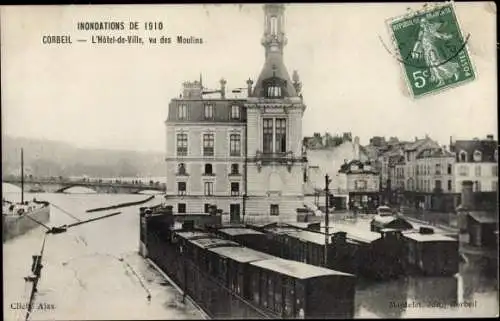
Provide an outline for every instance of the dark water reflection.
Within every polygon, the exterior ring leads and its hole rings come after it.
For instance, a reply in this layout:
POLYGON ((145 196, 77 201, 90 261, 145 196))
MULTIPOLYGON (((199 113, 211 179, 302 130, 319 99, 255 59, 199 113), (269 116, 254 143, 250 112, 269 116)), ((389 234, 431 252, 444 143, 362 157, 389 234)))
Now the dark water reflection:
POLYGON ((490 317, 498 315, 498 279, 482 275, 476 266, 463 263, 460 268, 460 272, 452 277, 405 277, 395 280, 375 283, 359 280, 356 295, 356 318, 396 318, 433 317, 490 317))

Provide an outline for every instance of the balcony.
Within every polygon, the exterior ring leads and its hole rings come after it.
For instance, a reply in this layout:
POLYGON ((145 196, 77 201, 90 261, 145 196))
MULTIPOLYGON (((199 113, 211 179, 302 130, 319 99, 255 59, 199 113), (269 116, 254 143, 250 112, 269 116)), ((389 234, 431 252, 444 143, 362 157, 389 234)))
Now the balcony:
POLYGON ((304 152, 300 157, 295 157, 291 151, 286 152, 272 153, 264 153, 258 150, 255 157, 249 160, 256 162, 260 171, 261 166, 272 165, 276 164, 287 165, 290 172, 291 170, 291 166, 295 163, 302 163, 307 161, 307 159, 304 152))

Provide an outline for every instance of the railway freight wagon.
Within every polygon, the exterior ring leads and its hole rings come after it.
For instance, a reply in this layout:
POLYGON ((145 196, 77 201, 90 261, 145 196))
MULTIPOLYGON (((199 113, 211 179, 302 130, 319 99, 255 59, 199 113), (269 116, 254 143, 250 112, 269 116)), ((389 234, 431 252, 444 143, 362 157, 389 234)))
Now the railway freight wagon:
MULTIPOLYGON (((352 318, 354 313, 354 298, 355 276, 325 269, 301 263, 279 259, 268 254, 245 247, 233 241, 222 239, 202 229, 198 230, 190 228, 165 230, 153 228, 147 221, 145 225, 149 227, 146 237, 147 254, 169 277, 204 309, 207 314, 214 318, 258 318, 311 317, 315 316, 327 318, 338 317, 352 318), (260 277, 268 274, 266 281, 273 285, 266 288, 267 297, 273 305, 254 300, 255 287, 251 284, 257 273, 260 277), (275 260, 290 262, 293 271, 286 271, 270 266, 260 267, 255 263, 275 260), (323 303, 327 308, 310 303, 317 299, 316 295, 324 299, 323 303), (321 288, 318 284, 316 292, 312 290, 316 283, 328 284, 328 288, 321 288), (300 275, 289 275, 296 269, 300 275)), ((153 216, 145 216, 146 220, 159 220, 153 216)))
POLYGON ((223 238, 234 241, 242 245, 258 251, 261 251, 273 255, 280 254, 275 250, 277 246, 273 246, 271 241, 269 237, 264 233, 251 228, 239 227, 225 227, 213 229, 214 233, 223 238))
POLYGON ((406 249, 405 251, 407 263, 412 273, 416 274, 420 274, 428 276, 451 276, 457 273, 459 269, 460 256, 459 251, 459 241, 448 236, 432 233, 426 229, 422 229, 419 231, 404 232, 403 236, 406 249))
POLYGON ((345 229, 348 251, 351 255, 351 259, 353 263, 354 273, 372 279, 381 280, 395 278, 404 274, 406 269, 405 252, 405 246, 403 238, 399 230, 382 229, 379 233, 355 229, 345 229))

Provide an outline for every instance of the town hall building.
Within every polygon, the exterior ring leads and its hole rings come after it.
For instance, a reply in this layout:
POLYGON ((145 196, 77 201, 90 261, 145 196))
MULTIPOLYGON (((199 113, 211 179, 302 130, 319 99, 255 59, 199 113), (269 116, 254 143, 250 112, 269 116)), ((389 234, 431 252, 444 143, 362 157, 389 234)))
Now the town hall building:
POLYGON ((282 60, 287 39, 284 30, 284 6, 280 4, 265 4, 264 9, 265 28, 261 43, 265 50, 265 63, 255 84, 249 79, 247 83, 248 98, 240 99, 226 99, 226 80, 220 80, 219 98, 207 98, 201 79, 197 81, 184 83, 182 97, 171 99, 166 126, 167 143, 166 154, 167 172, 166 205, 171 205, 176 213, 207 213, 213 204, 222 212, 223 221, 235 222, 250 221, 296 221, 296 208, 303 208, 303 177, 306 161, 302 146, 302 118, 306 107, 303 102, 298 74, 293 73, 293 82, 282 60))

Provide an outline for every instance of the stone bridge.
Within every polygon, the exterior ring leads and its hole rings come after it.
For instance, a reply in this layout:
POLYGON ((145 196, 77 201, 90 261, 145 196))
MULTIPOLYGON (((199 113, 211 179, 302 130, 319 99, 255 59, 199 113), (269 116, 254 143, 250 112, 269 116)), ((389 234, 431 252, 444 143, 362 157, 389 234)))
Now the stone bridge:
MULTIPOLYGON (((36 192, 59 193, 63 193, 68 189, 74 187, 85 187, 93 190, 97 193, 135 194, 145 191, 154 191, 165 192, 166 184, 158 182, 151 182, 145 183, 138 181, 105 180, 97 179, 86 179, 48 178, 31 178, 27 177, 24 181, 24 188, 25 192, 36 192)), ((21 177, 10 177, 1 179, 3 183, 9 183, 21 187, 21 177)))

